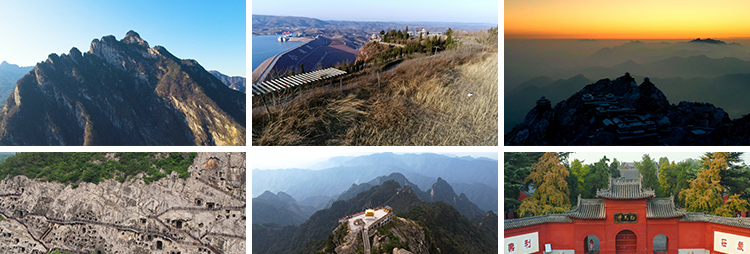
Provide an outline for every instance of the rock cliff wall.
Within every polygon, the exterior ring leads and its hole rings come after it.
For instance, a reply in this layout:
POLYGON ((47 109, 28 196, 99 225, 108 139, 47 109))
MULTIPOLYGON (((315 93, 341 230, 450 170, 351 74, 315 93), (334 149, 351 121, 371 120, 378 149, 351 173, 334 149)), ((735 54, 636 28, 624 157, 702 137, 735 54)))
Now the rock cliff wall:
POLYGON ((97 183, 81 183, 76 188, 58 183, 31 180, 23 175, 0 180, 0 214, 5 220, 0 219, 0 253, 45 253, 55 250, 72 253, 245 253, 246 245, 245 229, 246 225, 245 181, 246 161, 244 153, 198 153, 190 170, 191 176, 185 179, 179 178, 176 173, 146 185, 140 177, 128 179, 123 183, 110 179, 97 183), (211 179, 210 175, 222 175, 217 179, 211 179))

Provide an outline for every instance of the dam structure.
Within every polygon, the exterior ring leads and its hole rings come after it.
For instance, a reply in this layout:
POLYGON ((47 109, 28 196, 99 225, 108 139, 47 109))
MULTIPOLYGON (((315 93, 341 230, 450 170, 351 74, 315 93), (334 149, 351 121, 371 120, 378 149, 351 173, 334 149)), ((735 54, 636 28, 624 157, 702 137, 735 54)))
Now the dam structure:
POLYGON ((309 41, 292 48, 264 61, 260 66, 253 71, 252 77, 253 83, 259 83, 285 76, 291 71, 295 73, 300 73, 303 66, 306 72, 312 71, 318 69, 323 69, 334 65, 338 63, 354 63, 359 51, 346 45, 343 41, 320 36, 318 36, 309 41))

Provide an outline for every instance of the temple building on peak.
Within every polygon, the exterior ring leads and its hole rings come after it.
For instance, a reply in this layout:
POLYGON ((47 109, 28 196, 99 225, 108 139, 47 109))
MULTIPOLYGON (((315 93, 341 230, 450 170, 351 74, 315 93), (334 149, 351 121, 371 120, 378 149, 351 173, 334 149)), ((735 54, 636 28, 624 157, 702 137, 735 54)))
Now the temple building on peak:
POLYGON ((689 213, 675 205, 674 197, 664 198, 655 198, 654 190, 644 189, 642 177, 636 174, 624 174, 623 177, 610 179, 608 188, 597 191, 597 198, 585 199, 578 197, 577 204, 564 214, 551 214, 504 221, 504 253, 553 253, 557 254, 592 253, 665 253, 694 254, 715 253, 750 254, 750 218, 741 217, 735 218, 723 217, 698 213, 689 213))

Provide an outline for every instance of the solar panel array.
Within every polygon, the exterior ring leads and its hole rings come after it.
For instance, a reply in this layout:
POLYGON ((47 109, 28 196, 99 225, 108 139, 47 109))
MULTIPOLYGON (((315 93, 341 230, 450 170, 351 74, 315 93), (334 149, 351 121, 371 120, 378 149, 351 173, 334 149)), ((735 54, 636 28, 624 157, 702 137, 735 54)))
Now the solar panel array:
POLYGON ((268 93, 287 89, 314 82, 321 80, 336 77, 347 73, 346 72, 335 68, 329 68, 307 73, 295 75, 254 84, 252 86, 252 91, 253 95, 262 95, 268 93))

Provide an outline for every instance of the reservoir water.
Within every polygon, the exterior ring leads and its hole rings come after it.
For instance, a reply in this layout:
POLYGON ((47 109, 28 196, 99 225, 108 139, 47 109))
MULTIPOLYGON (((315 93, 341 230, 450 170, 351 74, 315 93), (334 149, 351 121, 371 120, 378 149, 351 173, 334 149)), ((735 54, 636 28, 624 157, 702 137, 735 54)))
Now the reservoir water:
POLYGON ((279 42, 278 39, 279 35, 262 35, 258 36, 252 36, 252 70, 255 70, 263 61, 302 43, 294 41, 279 42))

